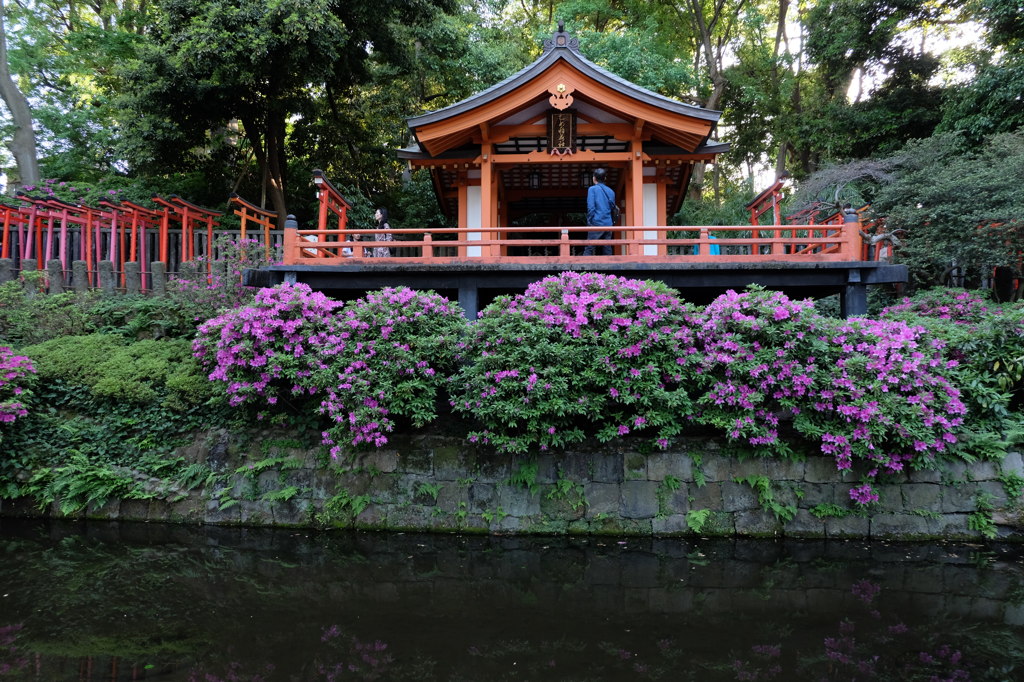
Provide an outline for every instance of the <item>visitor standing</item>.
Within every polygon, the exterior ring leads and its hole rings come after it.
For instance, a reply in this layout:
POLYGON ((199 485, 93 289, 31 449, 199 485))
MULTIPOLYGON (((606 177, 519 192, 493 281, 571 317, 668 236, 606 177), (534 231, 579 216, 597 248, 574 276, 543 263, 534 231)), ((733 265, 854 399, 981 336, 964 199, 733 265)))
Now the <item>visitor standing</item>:
MULTIPOLYGON (((393 236, 390 231, 390 226, 388 222, 388 212, 386 208, 380 207, 375 210, 374 218, 377 222, 377 231, 374 236, 374 241, 379 242, 389 242, 393 241, 393 236)), ((386 246, 377 246, 372 248, 364 248, 364 257, 386 258, 391 256, 390 248, 386 246)))
MULTIPOLYGON (((588 188, 587 201, 587 222, 588 226, 603 228, 611 227, 614 223, 613 214, 615 207, 615 192, 605 184, 607 173, 604 168, 596 168, 593 173, 593 184, 588 188)), ((595 247, 594 240, 609 240, 613 237, 610 229, 589 230, 586 237, 589 242, 583 252, 584 256, 594 255, 595 247)), ((602 249, 602 255, 610 256, 614 253, 610 244, 603 244, 602 249)))

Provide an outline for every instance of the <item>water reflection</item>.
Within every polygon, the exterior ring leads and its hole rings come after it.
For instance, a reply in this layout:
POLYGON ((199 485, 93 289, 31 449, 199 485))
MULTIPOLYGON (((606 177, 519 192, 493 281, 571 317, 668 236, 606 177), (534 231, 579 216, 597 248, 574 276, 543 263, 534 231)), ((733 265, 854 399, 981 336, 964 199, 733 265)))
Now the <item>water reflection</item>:
POLYGON ((439 680, 1011 680, 1024 678, 1024 548, 1011 546, 917 545, 837 542, 476 537, 352 534, 114 524, 65 525, 4 520, 0 526, 0 677, 19 680, 439 680))

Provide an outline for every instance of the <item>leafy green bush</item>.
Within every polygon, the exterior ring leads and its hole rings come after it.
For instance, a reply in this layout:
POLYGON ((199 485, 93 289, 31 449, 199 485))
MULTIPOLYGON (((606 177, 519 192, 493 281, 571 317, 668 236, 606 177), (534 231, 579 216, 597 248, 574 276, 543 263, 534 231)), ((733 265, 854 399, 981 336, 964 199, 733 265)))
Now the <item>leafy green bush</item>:
POLYGON ((108 334, 62 337, 24 348, 23 352, 34 360, 41 381, 85 388, 94 399, 141 404, 168 400, 170 405, 180 408, 203 403, 215 394, 211 385, 202 390, 200 365, 192 356, 190 341, 173 339, 147 340, 129 343, 121 337, 108 334))
POLYGON ((68 293, 27 297, 22 283, 17 280, 0 284, 0 339, 14 346, 36 343, 60 336, 84 334, 93 330, 91 317, 87 310, 89 304, 94 298, 93 294, 84 295, 68 293))

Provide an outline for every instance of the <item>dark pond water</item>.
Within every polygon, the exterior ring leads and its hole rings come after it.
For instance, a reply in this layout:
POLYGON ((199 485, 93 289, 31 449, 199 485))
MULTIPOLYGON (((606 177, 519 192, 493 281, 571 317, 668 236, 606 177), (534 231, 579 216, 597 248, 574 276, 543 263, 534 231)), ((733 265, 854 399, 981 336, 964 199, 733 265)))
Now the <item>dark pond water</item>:
POLYGON ((844 542, 527 538, 358 534, 172 527, 141 524, 59 524, 2 520, 0 532, 0 678, 19 680, 480 680, 1024 680, 1024 548, 1012 546, 914 545, 844 542))

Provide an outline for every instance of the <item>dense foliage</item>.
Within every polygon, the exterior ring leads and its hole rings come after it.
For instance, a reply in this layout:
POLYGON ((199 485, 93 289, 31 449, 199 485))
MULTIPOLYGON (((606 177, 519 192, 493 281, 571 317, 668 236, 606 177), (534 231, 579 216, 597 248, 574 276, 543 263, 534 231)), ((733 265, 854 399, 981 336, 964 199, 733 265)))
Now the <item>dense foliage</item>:
POLYGON ((702 310, 684 303, 664 285, 590 273, 565 273, 533 284, 524 294, 496 299, 467 329, 451 305, 434 295, 388 289, 342 307, 299 285, 261 291, 254 306, 233 310, 204 324, 194 347, 236 405, 254 399, 271 409, 283 395, 311 398, 334 425, 322 434, 333 455, 342 451, 341 436, 347 430, 350 447, 381 447, 399 414, 418 427, 437 419, 436 402, 446 384, 451 408, 472 425, 468 440, 504 453, 525 453, 567 448, 591 438, 604 443, 628 435, 665 450, 681 435, 717 431, 748 455, 797 456, 811 448, 834 458, 837 469, 861 478, 850 497, 861 504, 878 500, 872 483, 888 474, 939 466, 947 458, 993 455, 1008 445, 997 434, 1015 437, 1021 421, 1012 405, 1024 371, 1024 352, 1009 365, 991 361, 980 349, 1023 343, 1018 308, 991 315, 962 297, 951 307, 924 300, 906 302, 887 310, 885 319, 838 320, 817 313, 812 303, 757 289, 725 294, 702 310), (957 317, 944 332, 927 314, 951 310, 957 317), (963 327, 973 333, 974 347, 954 330, 963 327))

